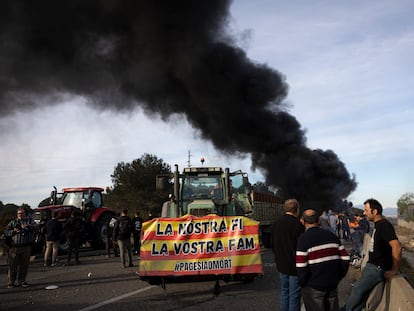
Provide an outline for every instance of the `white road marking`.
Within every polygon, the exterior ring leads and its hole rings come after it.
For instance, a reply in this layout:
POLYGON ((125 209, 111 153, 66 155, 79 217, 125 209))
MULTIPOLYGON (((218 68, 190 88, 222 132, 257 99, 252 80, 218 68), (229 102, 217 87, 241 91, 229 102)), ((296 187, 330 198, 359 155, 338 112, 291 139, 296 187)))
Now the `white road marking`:
POLYGON ((139 293, 144 292, 156 286, 148 286, 146 287, 129 293, 116 297, 112 298, 108 300, 101 302, 97 304, 86 307, 79 310, 77 311, 87 311, 94 310, 108 304, 121 300, 130 296, 132 296, 139 293))

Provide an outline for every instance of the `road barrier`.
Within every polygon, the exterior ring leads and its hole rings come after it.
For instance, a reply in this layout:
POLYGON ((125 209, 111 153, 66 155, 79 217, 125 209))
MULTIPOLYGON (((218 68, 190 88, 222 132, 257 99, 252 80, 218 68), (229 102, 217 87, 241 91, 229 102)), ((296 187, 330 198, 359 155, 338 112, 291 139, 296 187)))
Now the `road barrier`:
MULTIPOLYGON (((366 306, 366 310, 386 311, 390 310, 409 311, 414 310, 414 290, 406 279, 402 275, 398 275, 385 282, 385 286, 378 285, 371 293, 366 306)), ((364 239, 363 250, 364 258, 361 265, 361 269, 363 269, 368 259, 369 244, 371 237, 369 234, 365 234, 364 239)))
POLYGON ((414 290, 404 277, 399 275, 384 283, 385 284, 380 303, 376 309, 378 311, 396 310, 403 311, 410 311, 414 310, 414 290))

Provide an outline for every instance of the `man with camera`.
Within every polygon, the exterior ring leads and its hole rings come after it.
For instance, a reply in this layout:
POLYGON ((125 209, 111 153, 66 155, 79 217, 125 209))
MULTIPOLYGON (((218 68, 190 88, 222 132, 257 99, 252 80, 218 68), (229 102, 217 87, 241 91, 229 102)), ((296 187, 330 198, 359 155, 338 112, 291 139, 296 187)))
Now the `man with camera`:
POLYGON ((26 210, 23 208, 17 208, 17 218, 11 221, 7 226, 4 233, 11 241, 9 253, 8 287, 8 288, 12 288, 16 286, 15 284, 16 278, 18 281, 18 285, 24 288, 29 286, 26 280, 31 253, 31 248, 37 232, 37 226, 31 218, 27 217, 26 210))

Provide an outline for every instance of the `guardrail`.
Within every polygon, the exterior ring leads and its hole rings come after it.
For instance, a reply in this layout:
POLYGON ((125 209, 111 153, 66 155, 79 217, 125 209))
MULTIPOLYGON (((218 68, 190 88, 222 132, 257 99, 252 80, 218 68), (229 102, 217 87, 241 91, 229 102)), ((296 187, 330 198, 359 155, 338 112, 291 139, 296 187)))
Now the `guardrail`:
MULTIPOLYGON (((414 290, 408 282, 403 276, 399 275, 385 282, 385 286, 378 285, 371 293, 366 306, 366 310, 386 311, 390 310, 409 311, 414 310, 414 290), (378 304, 374 302, 380 298, 382 298, 376 308, 371 307, 378 304)), ((369 244, 371 237, 369 234, 365 234, 364 239, 363 250, 364 258, 361 265, 361 269, 363 269, 368 259, 368 255, 369 244)))
POLYGON ((403 276, 399 275, 386 282, 384 288, 381 301, 376 310, 379 311, 397 310, 402 311, 410 311, 414 310, 414 290, 411 286, 403 276))

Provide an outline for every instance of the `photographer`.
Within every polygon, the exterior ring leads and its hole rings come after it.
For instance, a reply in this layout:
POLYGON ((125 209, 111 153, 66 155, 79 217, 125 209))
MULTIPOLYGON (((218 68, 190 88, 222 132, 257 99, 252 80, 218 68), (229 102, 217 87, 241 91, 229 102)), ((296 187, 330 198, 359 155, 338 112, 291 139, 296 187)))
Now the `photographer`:
POLYGON ((17 218, 11 221, 7 226, 4 233, 6 237, 11 238, 11 246, 9 252, 8 288, 12 288, 15 287, 15 282, 17 277, 19 283, 18 286, 25 287, 29 286, 26 280, 31 253, 31 249, 37 230, 37 226, 30 217, 29 219, 24 208, 17 208, 17 218))

